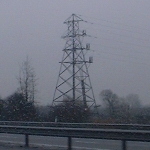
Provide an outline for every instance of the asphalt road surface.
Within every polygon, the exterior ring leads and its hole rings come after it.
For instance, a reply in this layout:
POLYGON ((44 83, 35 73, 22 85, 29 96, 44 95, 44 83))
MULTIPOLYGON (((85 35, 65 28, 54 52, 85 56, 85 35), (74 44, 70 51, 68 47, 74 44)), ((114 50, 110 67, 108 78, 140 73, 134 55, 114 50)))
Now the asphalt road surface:
MULTIPOLYGON (((78 150, 121 150, 121 141, 106 140, 94 139, 83 139, 73 138, 72 141, 73 149, 78 150)), ((67 149, 67 138, 56 137, 38 136, 29 136, 29 145, 32 147, 36 147, 36 150, 38 150, 37 146, 38 147, 40 147, 40 150, 43 149, 67 149)), ((1 132, 0 137, 0 142, 2 146, 4 142, 5 145, 19 145, 18 149, 14 149, 10 146, 9 148, 6 149, 15 150, 24 150, 25 138, 25 136, 24 135, 8 134, 2 134, 1 132)), ((150 143, 148 142, 127 142, 127 150, 150 150, 150 143)), ((1 150, 2 150, 1 146, 0 149, 1 150)))

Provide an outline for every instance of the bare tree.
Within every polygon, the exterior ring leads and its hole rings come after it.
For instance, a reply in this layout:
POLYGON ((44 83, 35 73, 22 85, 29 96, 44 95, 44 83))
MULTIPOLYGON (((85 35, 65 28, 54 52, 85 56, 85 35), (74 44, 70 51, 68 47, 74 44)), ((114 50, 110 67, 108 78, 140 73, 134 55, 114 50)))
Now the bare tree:
POLYGON ((25 61, 22 64, 20 68, 20 71, 18 79, 19 83, 19 87, 18 91, 22 94, 27 102, 33 102, 34 104, 35 99, 35 95, 37 91, 36 90, 36 84, 37 86, 36 82, 37 80, 34 69, 31 65, 31 63, 28 57, 27 57, 25 61))
POLYGON ((118 102, 118 96, 110 90, 108 89, 104 90, 100 93, 100 97, 101 96, 104 103, 105 103, 109 110, 109 114, 111 118, 112 117, 114 116, 115 107, 117 106, 118 102))
POLYGON ((132 93, 126 96, 126 101, 129 105, 131 109, 134 108, 140 108, 142 106, 141 101, 138 94, 134 94, 132 93))

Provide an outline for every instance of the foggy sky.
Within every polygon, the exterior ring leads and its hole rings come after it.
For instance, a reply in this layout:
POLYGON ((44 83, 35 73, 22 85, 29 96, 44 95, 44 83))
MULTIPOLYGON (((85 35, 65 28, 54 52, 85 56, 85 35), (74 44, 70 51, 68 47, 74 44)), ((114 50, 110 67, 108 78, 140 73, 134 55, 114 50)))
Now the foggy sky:
POLYGON ((89 22, 87 23, 82 23, 81 28, 86 30, 87 34, 91 35, 91 37, 87 37, 83 43, 84 45, 87 42, 91 44, 91 50, 88 55, 94 57, 94 62, 89 69, 90 76, 96 100, 99 104, 99 93, 104 89, 110 89, 115 93, 123 97, 131 93, 138 94, 143 102, 146 104, 150 104, 150 31, 150 8, 149 10, 150 0, 70 0, 0 0, 0 68, 1 72, 0 79, 0 94, 2 98, 4 98, 15 92, 19 85, 16 78, 19 74, 19 65, 25 60, 27 55, 28 55, 35 70, 38 81, 37 90, 38 88, 37 100, 38 104, 51 104, 57 79, 58 73, 63 52, 61 52, 66 42, 61 37, 68 27, 62 23, 73 13, 79 15, 84 20, 89 22))

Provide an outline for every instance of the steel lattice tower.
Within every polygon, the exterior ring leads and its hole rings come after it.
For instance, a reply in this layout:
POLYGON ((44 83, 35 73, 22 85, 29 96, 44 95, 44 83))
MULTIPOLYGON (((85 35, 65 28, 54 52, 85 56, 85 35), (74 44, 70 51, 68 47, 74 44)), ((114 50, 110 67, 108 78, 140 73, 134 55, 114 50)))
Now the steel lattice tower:
POLYGON ((65 46, 63 50, 63 57, 61 62, 59 63, 61 64, 57 82, 54 94, 53 101, 53 106, 57 105, 63 102, 63 100, 68 99, 75 103, 75 101, 82 100, 84 105, 86 109, 97 106, 96 105, 94 95, 88 71, 88 67, 89 63, 92 63, 92 57, 88 58, 88 60, 86 60, 85 56, 86 52, 90 49, 90 45, 88 43, 84 48, 81 42, 86 35, 86 34, 85 30, 80 31, 79 27, 79 23, 84 20, 81 19, 81 18, 74 14, 72 14, 64 23, 66 24, 68 28, 66 33, 63 37, 66 41, 65 46))

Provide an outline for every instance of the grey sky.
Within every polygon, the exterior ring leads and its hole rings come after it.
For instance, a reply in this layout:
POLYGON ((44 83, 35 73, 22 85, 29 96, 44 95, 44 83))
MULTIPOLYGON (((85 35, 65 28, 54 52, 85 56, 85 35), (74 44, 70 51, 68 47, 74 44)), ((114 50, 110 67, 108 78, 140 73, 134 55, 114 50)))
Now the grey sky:
POLYGON ((66 42, 60 38, 67 28, 63 23, 73 12, 90 23, 82 23, 81 28, 86 29, 86 33, 94 37, 86 38, 84 43, 90 42, 92 51, 88 54, 94 57, 94 62, 90 67, 89 71, 96 99, 98 100, 100 91, 104 89, 110 89, 120 96, 125 96, 130 93, 134 93, 139 94, 140 98, 146 103, 150 104, 150 32, 150 16, 149 18, 150 10, 149 8, 150 4, 150 0, 0 0, 0 67, 1 71, 0 80, 0 96, 5 97, 13 93, 17 89, 18 85, 16 78, 19 73, 19 65, 25 60, 27 55, 29 56, 38 78, 38 88, 39 92, 37 101, 41 104, 51 104, 52 99, 60 65, 58 62, 61 61, 62 54, 62 50, 66 42))

